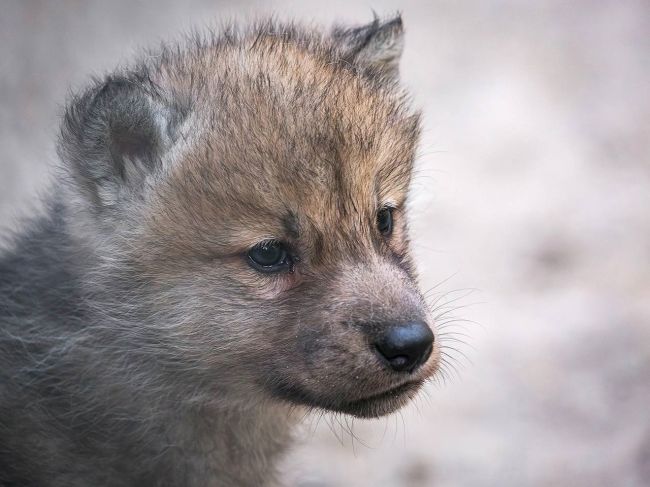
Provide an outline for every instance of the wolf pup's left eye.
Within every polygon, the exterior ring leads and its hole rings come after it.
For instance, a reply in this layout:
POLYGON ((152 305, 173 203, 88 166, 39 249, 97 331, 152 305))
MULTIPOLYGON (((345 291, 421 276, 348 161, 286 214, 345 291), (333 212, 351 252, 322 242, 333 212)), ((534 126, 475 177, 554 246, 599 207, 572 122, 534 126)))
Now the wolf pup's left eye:
POLYGON ((270 240, 259 243, 248 251, 248 260, 252 267, 259 271, 269 273, 278 272, 291 269, 294 264, 285 247, 281 242, 270 240))
POLYGON ((378 212, 377 217, 377 227, 381 234, 386 237, 390 236, 392 234, 393 226, 393 207, 385 206, 378 212))

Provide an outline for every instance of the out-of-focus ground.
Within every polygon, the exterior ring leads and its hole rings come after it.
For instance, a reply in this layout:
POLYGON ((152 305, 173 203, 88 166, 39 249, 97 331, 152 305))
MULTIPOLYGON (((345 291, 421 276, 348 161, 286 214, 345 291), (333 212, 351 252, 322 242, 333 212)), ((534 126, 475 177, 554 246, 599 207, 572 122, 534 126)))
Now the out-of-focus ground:
POLYGON ((229 17, 270 13, 327 23, 336 20, 367 21, 373 14, 402 10, 408 33, 402 75, 425 114, 425 130, 413 203, 414 246, 425 290, 444 280, 436 290, 453 292, 441 300, 462 307, 454 315, 479 323, 453 322, 446 330, 466 334, 443 337, 457 363, 444 384, 430 384, 424 396, 401 414, 381 420, 337 423, 333 418, 307 420, 299 444, 282 468, 289 486, 650 486, 650 4, 643 0, 530 1, 290 1, 225 3, 217 1, 7 1, 3 2, 0 13, 0 225, 8 226, 16 215, 25 214, 48 179, 48 167, 55 159, 54 140, 61 106, 70 87, 80 87, 91 73, 100 73, 129 58, 136 50, 189 28, 229 17), (352 425, 356 440, 344 430, 352 425))

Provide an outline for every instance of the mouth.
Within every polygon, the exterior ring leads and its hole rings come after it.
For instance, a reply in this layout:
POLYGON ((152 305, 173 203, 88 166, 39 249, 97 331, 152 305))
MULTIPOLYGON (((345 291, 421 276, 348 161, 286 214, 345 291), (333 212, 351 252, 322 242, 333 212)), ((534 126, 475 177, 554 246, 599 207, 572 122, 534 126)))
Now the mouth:
POLYGON ((418 391, 422 385, 422 381, 411 381, 386 391, 363 398, 339 404, 334 410, 362 418, 376 418, 393 412, 405 405, 418 391))
POLYGON ((303 390, 299 390, 295 387, 277 386, 274 391, 276 396, 293 403, 301 404, 309 407, 347 414, 361 418, 375 418, 389 414, 399 409, 408 403, 415 395, 423 384, 424 380, 417 380, 408 382, 382 392, 350 401, 329 400, 322 398, 317 398, 303 390))

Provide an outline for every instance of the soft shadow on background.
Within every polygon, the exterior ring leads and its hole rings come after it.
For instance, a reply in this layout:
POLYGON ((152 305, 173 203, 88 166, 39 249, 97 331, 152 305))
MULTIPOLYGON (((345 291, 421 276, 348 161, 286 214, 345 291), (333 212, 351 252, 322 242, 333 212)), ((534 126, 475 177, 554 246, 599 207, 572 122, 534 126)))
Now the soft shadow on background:
POLYGON ((403 79, 425 114, 425 129, 413 200, 413 238, 423 289, 433 288, 430 299, 446 303, 455 319, 448 326, 447 344, 454 360, 445 380, 429 386, 425 394, 401 414, 372 422, 325 417, 307 419, 298 445, 283 467, 287 484, 299 486, 650 486, 650 5, 643 0, 565 1, 308 1, 238 2, 204 1, 9 1, 2 2, 0 21, 0 227, 14 227, 15 217, 34 211, 37 192, 46 187, 55 154, 55 138, 61 107, 70 89, 130 58, 136 50, 176 36, 191 27, 270 13, 328 24, 335 20, 361 22, 372 19, 372 8, 380 14, 402 11, 406 29, 406 49, 402 64, 403 79))

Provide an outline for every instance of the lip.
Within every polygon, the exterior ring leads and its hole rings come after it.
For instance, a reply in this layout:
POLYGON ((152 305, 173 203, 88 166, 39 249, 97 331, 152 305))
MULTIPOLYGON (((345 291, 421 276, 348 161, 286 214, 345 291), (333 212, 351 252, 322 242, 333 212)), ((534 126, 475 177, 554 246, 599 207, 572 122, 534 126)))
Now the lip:
POLYGON ((336 409, 345 413, 360 417, 377 417, 394 411, 405 404, 407 400, 413 396, 422 385, 422 381, 410 381, 385 391, 362 398, 340 404, 336 409))
POLYGON ((301 404, 309 407, 322 409, 363 418, 375 418, 389 414, 404 406, 415 394, 423 384, 425 380, 412 380, 387 390, 358 399, 347 401, 334 401, 321 397, 316 397, 305 390, 294 385, 279 383, 274 385, 272 392, 277 397, 295 404, 301 404))

